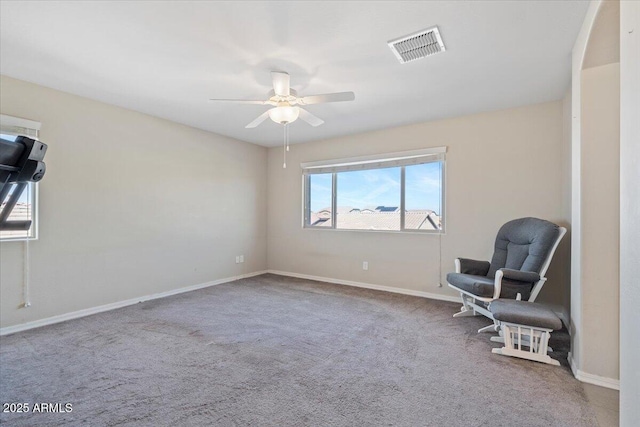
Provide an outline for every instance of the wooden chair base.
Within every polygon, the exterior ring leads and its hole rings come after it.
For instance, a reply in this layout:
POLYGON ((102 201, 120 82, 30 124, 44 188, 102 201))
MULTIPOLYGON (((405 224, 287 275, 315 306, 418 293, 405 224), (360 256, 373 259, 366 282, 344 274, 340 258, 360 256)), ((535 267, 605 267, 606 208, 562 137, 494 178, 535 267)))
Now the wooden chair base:
POLYGON ((499 322, 504 340, 504 347, 491 349, 493 353, 530 360, 553 365, 559 366, 560 364, 557 360, 553 359, 547 354, 549 349, 548 344, 552 330, 550 329, 510 323, 504 322, 499 322))

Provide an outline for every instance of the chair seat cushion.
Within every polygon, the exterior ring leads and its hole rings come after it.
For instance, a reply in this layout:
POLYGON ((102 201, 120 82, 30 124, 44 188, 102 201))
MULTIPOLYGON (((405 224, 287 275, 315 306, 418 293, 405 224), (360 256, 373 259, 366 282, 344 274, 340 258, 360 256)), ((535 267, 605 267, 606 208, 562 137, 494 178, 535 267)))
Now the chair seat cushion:
POLYGON ((550 309, 539 304, 526 301, 521 301, 505 299, 498 299, 491 302, 489 309, 495 319, 500 321, 535 327, 545 328, 554 330, 558 330, 562 328, 562 323, 558 316, 550 309))
POLYGON ((449 273, 447 276, 447 280, 449 284, 460 289, 471 293, 477 296, 489 298, 493 297, 494 287, 494 280, 485 276, 474 275, 458 273, 449 273))

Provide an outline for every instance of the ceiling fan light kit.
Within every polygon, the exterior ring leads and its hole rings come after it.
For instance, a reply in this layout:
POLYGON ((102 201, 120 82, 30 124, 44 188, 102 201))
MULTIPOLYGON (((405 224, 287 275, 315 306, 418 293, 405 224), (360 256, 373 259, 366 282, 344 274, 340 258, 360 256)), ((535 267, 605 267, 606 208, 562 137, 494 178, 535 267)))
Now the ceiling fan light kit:
POLYGON ((244 104, 270 105, 274 107, 265 112, 244 127, 249 128, 255 128, 268 118, 276 123, 284 125, 284 157, 283 168, 286 168, 286 152, 289 151, 289 138, 288 125, 299 118, 312 126, 318 126, 324 123, 324 121, 299 106, 301 105, 310 105, 323 103, 352 101, 356 98, 354 92, 345 92, 315 95, 303 97, 299 97, 296 91, 290 88, 290 76, 287 72, 271 71, 273 90, 269 93, 269 97, 266 101, 254 100, 210 99, 210 102, 226 102, 244 104))
POLYGON ((281 124, 289 124, 297 120, 300 112, 298 107, 294 107, 286 105, 280 106, 268 110, 269 117, 276 123, 281 124))

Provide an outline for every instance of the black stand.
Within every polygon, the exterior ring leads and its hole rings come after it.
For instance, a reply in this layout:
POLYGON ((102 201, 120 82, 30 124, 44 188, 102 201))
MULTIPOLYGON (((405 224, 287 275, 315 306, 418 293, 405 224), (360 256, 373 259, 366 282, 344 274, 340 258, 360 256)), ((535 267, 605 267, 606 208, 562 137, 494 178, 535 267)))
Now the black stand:
POLYGON ((0 139, 0 230, 22 231, 30 229, 32 221, 7 221, 10 215, 29 182, 36 182, 42 179, 46 169, 43 161, 47 146, 40 142, 24 136, 18 136, 15 141, 0 139), (15 188, 5 203, 5 200, 14 184, 15 188))

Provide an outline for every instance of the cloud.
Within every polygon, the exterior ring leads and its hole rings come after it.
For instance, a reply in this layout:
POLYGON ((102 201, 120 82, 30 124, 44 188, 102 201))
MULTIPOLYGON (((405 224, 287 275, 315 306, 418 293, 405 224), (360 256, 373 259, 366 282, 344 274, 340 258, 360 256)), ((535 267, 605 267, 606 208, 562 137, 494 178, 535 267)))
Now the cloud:
POLYGON ((400 201, 400 182, 388 176, 378 177, 377 181, 385 181, 382 183, 377 183, 374 185, 361 186, 357 189, 352 189, 345 191, 338 189, 339 205, 350 205, 361 208, 370 205, 398 205, 400 201), (393 191, 397 189, 399 191, 393 191))
POLYGON ((316 191, 319 192, 331 192, 331 187, 315 183, 311 183, 310 189, 311 187, 312 192, 316 191))

